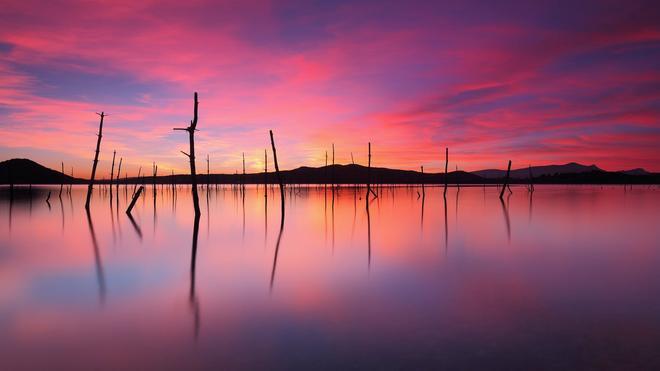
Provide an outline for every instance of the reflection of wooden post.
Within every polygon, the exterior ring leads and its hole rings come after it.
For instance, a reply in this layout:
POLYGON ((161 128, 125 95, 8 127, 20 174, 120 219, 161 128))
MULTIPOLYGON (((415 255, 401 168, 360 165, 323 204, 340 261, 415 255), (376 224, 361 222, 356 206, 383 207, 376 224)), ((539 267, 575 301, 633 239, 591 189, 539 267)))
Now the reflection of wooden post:
POLYGON ((274 141, 273 134, 272 130, 269 130, 270 136, 273 153, 273 157, 276 171, 276 174, 280 188, 281 198, 281 229, 284 223, 285 209, 285 197, 284 186, 279 169, 276 152, 276 149, 274 141))
POLYGON ((93 163, 92 171, 88 187, 88 190, 86 198, 85 208, 89 211, 89 207, 93 189, 93 187, 96 171, 102 136, 103 121, 105 116, 104 112, 99 113, 100 119, 99 131, 97 135, 97 141, 95 155, 93 163))
POLYGON ((144 186, 140 186, 140 187, 137 191, 133 196, 132 200, 129 206, 126 211, 127 212, 125 213, 130 215, 133 208, 137 200, 144 189, 144 186))
POLYGON ((444 191, 443 195, 446 195, 447 190, 448 178, 448 147, 446 147, 446 152, 445 171, 445 178, 444 191))
POLYGON ((187 156, 188 156, 190 164, 191 182, 193 201, 195 213, 196 215, 200 215, 201 213, 199 205, 199 200, 197 186, 197 182, 195 161, 194 140, 194 132, 196 131, 196 127, 198 119, 198 106, 197 91, 194 94, 194 117, 189 127, 185 128, 175 128, 172 130, 178 130, 187 131, 189 134, 189 142, 190 152, 189 154, 182 151, 181 152, 187 156))
POLYGON ((503 199, 503 195, 508 184, 510 171, 511 165, 511 160, 508 161, 508 166, 504 181, 499 197, 501 199, 503 199))

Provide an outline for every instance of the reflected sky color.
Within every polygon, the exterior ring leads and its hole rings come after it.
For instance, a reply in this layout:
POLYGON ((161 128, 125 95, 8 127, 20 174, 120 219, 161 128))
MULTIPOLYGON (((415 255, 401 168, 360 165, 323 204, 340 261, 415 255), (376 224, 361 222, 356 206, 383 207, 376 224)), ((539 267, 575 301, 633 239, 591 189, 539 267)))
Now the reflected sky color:
POLYGON ((0 13, 0 158, 28 157, 58 170, 60 161, 75 167, 75 176, 88 177, 98 122, 94 112, 108 111, 98 176, 109 177, 111 153, 115 148, 124 159, 124 169, 131 174, 155 160, 163 172, 186 170, 186 161, 178 151, 186 149, 186 138, 170 129, 183 126, 192 118, 192 91, 200 92, 200 118, 197 150, 200 158, 210 154, 212 171, 230 173, 241 168, 241 153, 245 151, 248 171, 261 170, 268 129, 273 129, 278 139, 282 169, 323 164, 325 150, 336 142, 338 163, 348 163, 352 151, 358 163, 366 163, 366 142, 374 142, 373 165, 440 171, 444 146, 452 148, 452 162, 464 170, 503 167, 509 157, 522 166, 575 161, 614 170, 642 167, 659 172, 660 77, 657 62, 660 58, 660 12, 657 1, 561 1, 557 2, 421 1, 390 2, 376 1, 115 1, 111 2, 4 0, 0 13))
POLYGON ((524 368, 654 368, 658 366, 660 265, 657 222, 660 199, 657 187, 544 186, 537 186, 532 198, 522 187, 513 187, 514 193, 500 202, 496 188, 468 187, 450 188, 445 202, 441 188, 426 186, 424 198, 417 198, 418 188, 383 188, 365 211, 364 191, 343 188, 334 194, 321 188, 287 190, 286 218, 271 287, 271 277, 280 219, 279 190, 269 190, 267 209, 262 188, 248 188, 244 199, 236 189, 215 187, 200 192, 201 210, 195 269, 191 272, 191 242, 194 220, 189 187, 178 187, 175 199, 169 187, 159 189, 154 210, 153 191, 149 186, 133 210, 136 230, 124 213, 132 187, 110 200, 107 190, 95 190, 90 215, 98 247, 96 252, 84 208, 85 187, 74 186, 72 195, 51 196, 51 209, 45 204, 46 191, 32 199, 0 200, 0 365, 5 369, 42 368, 90 369, 236 368, 283 369, 294 367, 364 368, 441 366, 474 369, 496 366, 507 369, 524 368))

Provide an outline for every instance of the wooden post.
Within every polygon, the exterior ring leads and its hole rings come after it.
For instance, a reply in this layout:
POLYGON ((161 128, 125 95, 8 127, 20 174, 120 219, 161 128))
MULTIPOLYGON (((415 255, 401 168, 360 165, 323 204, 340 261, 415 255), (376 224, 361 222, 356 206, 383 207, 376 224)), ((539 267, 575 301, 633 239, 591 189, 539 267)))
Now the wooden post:
POLYGON ((378 197, 376 193, 371 189, 371 144, 369 141, 368 146, 368 164, 367 185, 367 190, 365 198, 368 200, 369 196, 370 193, 374 195, 374 197, 378 197))
POLYGON ((59 198, 61 199, 63 187, 63 183, 65 175, 64 170, 64 165, 62 161, 61 166, 61 174, 62 174, 61 178, 59 194, 59 198))
POLYGON ((153 164, 153 170, 152 183, 154 198, 156 194, 156 184, 157 170, 157 166, 154 161, 153 164))
POLYGON ((425 190, 424 173, 424 168, 425 167, 421 166, 422 184, 422 195, 425 196, 425 190))
POLYGON ((245 167, 245 156, 243 151, 242 156, 242 167, 243 171, 242 176, 242 190, 244 196, 245 190, 245 174, 246 176, 245 167))
POLYGON ((210 181, 210 163, 209 154, 207 154, 207 177, 206 181, 207 187, 207 194, 208 192, 210 181))
POLYGON ((534 190, 533 177, 531 167, 531 165, 529 165, 529 188, 530 192, 533 192, 534 190))
POLYGON ((448 177, 448 147, 446 147, 446 152, 445 171, 445 176, 444 191, 443 195, 446 196, 447 191, 448 177))
POLYGON ((127 212, 125 213, 130 215, 133 208, 137 200, 144 189, 144 186, 140 186, 140 187, 137 191, 133 196, 132 200, 129 206, 126 211, 127 212))
POLYGON ((190 162, 191 182, 194 210, 196 215, 200 215, 201 213, 199 205, 199 200, 197 186, 196 171, 195 162, 194 139, 194 133, 196 129, 198 118, 198 106, 197 91, 194 94, 194 117, 189 127, 185 128, 175 128, 172 130, 178 130, 187 131, 189 134, 189 142, 190 152, 189 154, 182 151, 182 153, 189 157, 190 162))
POLYGON ((331 172, 332 184, 332 188, 334 192, 335 184, 335 147, 333 142, 332 144, 332 168, 331 172))
POLYGON ((272 130, 269 130, 270 136, 273 153, 273 157, 275 166, 277 179, 280 187, 281 199, 281 224, 280 228, 283 228, 284 223, 285 209, 285 195, 284 186, 279 169, 278 161, 277 160, 276 149, 274 141, 273 134, 272 130))
POLYGON ((508 184, 509 177, 511 165, 511 160, 508 161, 508 166, 506 174, 504 181, 499 197, 502 201, 503 198, 503 195, 508 184))
POLYGON ((115 158, 116 154, 116 150, 113 150, 113 156, 111 168, 110 180, 109 184, 110 194, 111 199, 112 197, 112 187, 114 172, 115 158))
POLYGON ((267 197, 267 188, 268 183, 267 178, 267 151, 268 150, 264 149, 264 197, 268 198, 267 197))
POLYGON ((123 158, 121 156, 118 167, 118 170, 116 178, 116 191, 118 197, 120 178, 122 162, 123 158))
POLYGON ((85 206, 86 210, 89 210, 90 203, 96 171, 100 149, 100 147, 102 136, 103 121, 105 116, 104 112, 99 113, 101 114, 96 113, 100 116, 100 121, 99 130, 97 136, 97 141, 95 155, 93 163, 92 171, 88 187, 88 191, 87 193, 85 206))

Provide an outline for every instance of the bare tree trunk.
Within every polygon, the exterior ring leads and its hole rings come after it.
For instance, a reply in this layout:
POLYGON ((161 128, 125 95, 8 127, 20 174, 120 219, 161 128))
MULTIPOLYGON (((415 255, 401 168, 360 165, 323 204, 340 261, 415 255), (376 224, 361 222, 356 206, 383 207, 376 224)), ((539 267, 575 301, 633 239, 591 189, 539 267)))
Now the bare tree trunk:
POLYGON ((446 147, 446 152, 445 171, 445 176, 444 191, 443 195, 446 196, 448 180, 448 147, 446 147))
POLYGON ((62 172, 60 187, 59 194, 59 198, 61 199, 63 187, 63 183, 65 175, 64 170, 64 164, 62 161, 61 166, 61 174, 62 172))
POLYGON ((533 192, 534 190, 533 177, 531 167, 531 165, 529 165, 529 188, 530 192, 533 192))
POLYGON ((116 179, 116 192, 118 198, 119 192, 119 185, 120 181, 121 167, 123 158, 120 157, 120 162, 119 162, 117 174, 116 179))
POLYGON ((511 160, 508 161, 508 166, 506 174, 504 181, 499 197, 502 201, 503 198, 503 195, 506 189, 508 184, 510 171, 511 167, 511 160))
POLYGON ((422 165, 421 167, 422 183, 422 195, 425 196, 425 190, 424 173, 424 169, 422 165))
POLYGON ((332 144, 332 168, 331 172, 332 182, 332 188, 334 192, 335 184, 335 147, 333 142, 332 144))
POLYGON ((207 194, 208 192, 210 181, 210 161, 209 154, 207 154, 207 177, 206 181, 207 189, 207 194))
POLYGON ((194 139, 194 132, 196 131, 196 127, 198 119, 198 108, 197 92, 194 93, 194 117, 189 127, 185 128, 176 128, 172 130, 181 130, 189 132, 189 139, 190 153, 181 152, 189 157, 190 162, 191 180, 192 193, 195 213, 197 215, 201 215, 199 204, 199 199, 197 187, 196 171, 195 162, 194 139))
POLYGON ((133 208, 136 202, 140 196, 143 190, 144 190, 144 186, 140 186, 136 193, 134 193, 132 200, 129 206, 126 211, 127 212, 125 213, 130 215, 133 208))
POLYGON ((268 182, 267 177, 268 172, 267 174, 268 167, 267 169, 267 151, 268 150, 264 149, 264 195, 267 199, 268 182))
POLYGON ((276 171, 276 174, 279 185, 281 196, 281 224, 280 228, 283 228, 284 223, 285 209, 285 195, 284 186, 279 169, 277 158, 276 149, 274 141, 273 134, 272 130, 269 130, 270 136, 273 153, 273 157, 276 171))
POLYGON ((85 206, 86 210, 89 210, 90 202, 92 194, 94 181, 96 173, 96 171, 102 136, 103 121, 105 116, 104 112, 101 112, 100 116, 100 120, 99 131, 97 137, 98 137, 96 146, 95 157, 93 163, 92 171, 88 187, 88 191, 87 193, 85 206))
POLYGON ((370 193, 374 195, 374 197, 378 197, 376 193, 371 189, 371 144, 369 141, 368 146, 368 164, 367 185, 367 189, 365 198, 368 200, 369 196, 370 193))

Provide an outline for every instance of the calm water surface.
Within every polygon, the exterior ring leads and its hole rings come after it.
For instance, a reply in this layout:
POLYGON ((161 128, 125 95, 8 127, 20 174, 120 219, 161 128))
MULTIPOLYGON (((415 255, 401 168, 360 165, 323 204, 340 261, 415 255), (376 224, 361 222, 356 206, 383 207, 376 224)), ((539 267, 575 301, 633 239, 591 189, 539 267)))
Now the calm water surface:
POLYGON ((85 188, 78 187, 58 198, 59 187, 53 187, 49 206, 45 201, 48 188, 34 188, 35 197, 0 201, 0 370, 42 369, 439 369, 656 369, 660 368, 660 191, 657 187, 546 186, 537 188, 532 196, 520 187, 501 204, 495 188, 449 188, 445 202, 440 188, 426 188, 426 196, 418 198, 419 188, 386 188, 366 207, 363 190, 318 188, 287 190, 285 223, 281 232, 279 191, 248 188, 243 196, 232 188, 200 190, 201 214, 194 248, 195 223, 189 187, 159 189, 154 202, 151 186, 137 203, 131 221, 124 212, 133 186, 111 198, 107 190, 95 191, 89 219, 84 209, 85 188))

